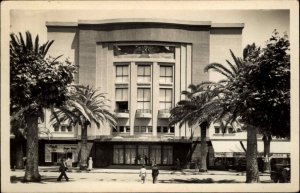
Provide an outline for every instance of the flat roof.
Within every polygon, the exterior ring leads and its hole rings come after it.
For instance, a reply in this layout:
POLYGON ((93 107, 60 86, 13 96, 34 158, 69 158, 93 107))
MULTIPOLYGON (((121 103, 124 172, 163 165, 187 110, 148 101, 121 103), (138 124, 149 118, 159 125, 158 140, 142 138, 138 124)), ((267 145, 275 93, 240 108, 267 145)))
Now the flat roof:
POLYGON ((212 23, 211 27, 216 28, 242 28, 244 27, 244 23, 212 23))
POLYGON ((210 26, 214 28, 242 28, 244 27, 244 23, 213 23, 210 21, 196 21, 178 20, 164 19, 160 19, 152 18, 154 19, 148 18, 122 18, 118 19, 114 19, 94 20, 78 20, 78 22, 67 22, 47 21, 45 26, 50 27, 56 27, 54 26, 63 27, 75 27, 79 25, 96 25, 115 24, 119 24, 134 23, 141 24, 146 23, 167 24, 181 25, 194 26, 210 26))

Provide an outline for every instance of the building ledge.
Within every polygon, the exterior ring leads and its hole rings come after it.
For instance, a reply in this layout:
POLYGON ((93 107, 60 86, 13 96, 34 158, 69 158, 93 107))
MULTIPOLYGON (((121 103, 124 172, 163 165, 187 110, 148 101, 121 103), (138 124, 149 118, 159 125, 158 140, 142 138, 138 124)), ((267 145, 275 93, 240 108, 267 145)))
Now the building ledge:
POLYGON ((117 118, 129 118, 129 110, 119 111, 121 110, 115 110, 115 114, 117 118))
POLYGON ((50 21, 46 21, 46 27, 57 27, 55 26, 60 27, 77 27, 78 25, 78 23, 76 22, 60 22, 50 21))
POLYGON ((212 23, 211 27, 214 28, 244 28, 244 23, 212 23))
POLYGON ((136 112, 136 118, 152 118, 151 110, 147 109, 138 109, 136 112))
POLYGON ((166 110, 168 109, 164 110, 159 110, 158 113, 158 118, 165 119, 169 119, 170 115, 170 110, 166 110))
POLYGON ((78 20, 78 25, 96 25, 115 24, 119 24, 138 23, 148 23, 167 24, 183 25, 190 26, 210 26, 212 22, 208 21, 195 21, 175 20, 158 18, 118 18, 120 19, 116 19, 96 20, 78 20))

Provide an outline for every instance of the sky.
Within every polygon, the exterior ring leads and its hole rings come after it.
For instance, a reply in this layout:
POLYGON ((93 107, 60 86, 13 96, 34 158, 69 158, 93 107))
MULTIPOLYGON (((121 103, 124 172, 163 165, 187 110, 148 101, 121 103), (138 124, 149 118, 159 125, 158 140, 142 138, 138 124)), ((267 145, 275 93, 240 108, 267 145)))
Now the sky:
POLYGON ((281 34, 285 33, 290 34, 290 21, 289 10, 274 10, 270 9, 258 10, 205 10, 185 9, 169 10, 157 9, 153 10, 145 9, 129 9, 125 10, 111 9, 107 6, 105 9, 95 10, 11 10, 10 15, 11 22, 10 23, 10 32, 16 33, 21 32, 23 33, 28 30, 34 35, 38 34, 40 36, 40 40, 45 41, 47 40, 47 36, 45 22, 48 21, 69 21, 75 22, 78 20, 97 20, 123 18, 157 18, 170 19, 194 21, 211 21, 215 23, 244 23, 242 46, 245 47, 246 45, 254 42, 258 45, 263 46, 275 29, 281 34))

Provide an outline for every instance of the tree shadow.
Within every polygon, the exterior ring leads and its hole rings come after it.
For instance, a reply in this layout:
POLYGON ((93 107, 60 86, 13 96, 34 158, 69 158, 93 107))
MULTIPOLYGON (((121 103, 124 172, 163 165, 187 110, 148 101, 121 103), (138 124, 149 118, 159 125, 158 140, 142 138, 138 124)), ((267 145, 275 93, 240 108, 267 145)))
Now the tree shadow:
MULTIPOLYGON (((10 179, 11 183, 36 183, 43 184, 51 182, 54 183, 63 183, 68 182, 68 180, 67 182, 64 178, 60 181, 57 181, 57 177, 53 176, 41 176, 41 181, 39 182, 24 182, 23 179, 24 177, 23 176, 19 177, 15 176, 11 176, 10 179)), ((69 182, 73 180, 69 178, 69 182)))
POLYGON ((197 179, 199 178, 189 178, 187 179, 177 179, 163 180, 159 180, 160 183, 190 183, 194 184, 201 183, 242 183, 235 180, 214 180, 211 178, 197 179))

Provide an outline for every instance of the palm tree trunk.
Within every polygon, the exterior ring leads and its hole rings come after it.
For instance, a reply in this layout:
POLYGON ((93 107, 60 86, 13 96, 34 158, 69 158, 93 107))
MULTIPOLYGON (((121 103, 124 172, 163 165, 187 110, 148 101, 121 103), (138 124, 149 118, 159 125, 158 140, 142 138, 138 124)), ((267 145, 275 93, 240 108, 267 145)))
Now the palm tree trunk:
POLYGON ((270 160, 269 162, 270 154, 270 145, 271 139, 272 141, 271 135, 265 134, 263 138, 264 144, 264 165, 263 172, 268 173, 270 172, 270 160))
POLYGON ((252 126, 249 126, 248 124, 247 131, 247 148, 246 157, 247 161, 246 166, 247 171, 246 172, 246 183, 258 183, 259 181, 259 174, 257 160, 257 129, 252 126))
POLYGON ((87 169, 87 155, 88 157, 87 152, 87 128, 88 124, 85 124, 81 126, 82 130, 81 137, 81 146, 80 163, 80 169, 83 170, 87 169))
POLYGON ((15 158, 16 160, 15 165, 16 169, 24 169, 24 163, 23 159, 24 155, 23 148, 23 136, 20 136, 20 134, 16 134, 15 137, 15 147, 16 145, 15 158))
POLYGON ((38 116, 35 114, 28 114, 25 116, 25 120, 27 124, 27 138, 26 157, 27 157, 26 164, 26 169, 24 179, 25 182, 39 182, 41 179, 41 177, 38 170, 38 116))
POLYGON ((204 123, 200 125, 201 133, 201 152, 200 167, 199 171, 202 172, 207 172, 207 161, 206 163, 207 157, 207 148, 206 137, 206 133, 207 123, 204 123))

